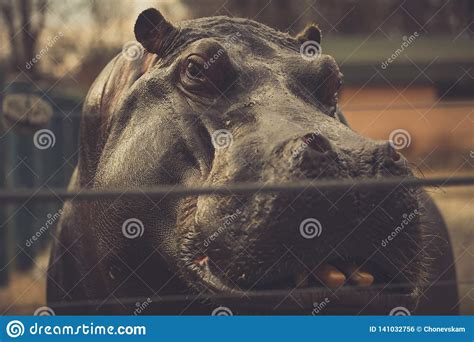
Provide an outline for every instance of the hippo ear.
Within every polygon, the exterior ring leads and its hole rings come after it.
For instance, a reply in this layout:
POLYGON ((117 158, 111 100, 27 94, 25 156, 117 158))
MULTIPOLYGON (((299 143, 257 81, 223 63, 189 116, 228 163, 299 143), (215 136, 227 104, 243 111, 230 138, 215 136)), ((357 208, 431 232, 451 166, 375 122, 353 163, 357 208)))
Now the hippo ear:
POLYGON ((317 25, 315 24, 311 24, 306 27, 302 32, 298 34, 296 38, 302 43, 306 42, 307 41, 315 41, 319 44, 321 44, 321 40, 322 36, 321 31, 317 25))
POLYGON ((165 19, 157 9, 149 8, 141 13, 137 19, 134 29, 135 36, 136 38, 148 52, 156 54, 162 57, 164 53, 166 41, 176 33, 177 29, 165 19))

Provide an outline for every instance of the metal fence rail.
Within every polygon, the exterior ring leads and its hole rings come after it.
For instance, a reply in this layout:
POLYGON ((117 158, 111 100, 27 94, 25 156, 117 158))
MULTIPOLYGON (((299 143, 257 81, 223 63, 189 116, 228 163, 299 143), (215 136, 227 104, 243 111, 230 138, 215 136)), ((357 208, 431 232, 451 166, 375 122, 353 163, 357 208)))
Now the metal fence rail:
POLYGON ((402 186, 408 187, 449 186, 474 185, 474 176, 467 177, 440 177, 436 178, 394 177, 379 179, 355 180, 324 180, 306 181, 295 183, 265 185, 261 183, 238 183, 220 186, 202 187, 189 187, 177 185, 166 185, 142 189, 138 188, 132 189, 82 190, 70 191, 62 188, 45 190, 44 189, 32 190, 27 189, 14 191, 8 190, 0 190, 0 205, 23 202, 38 201, 46 201, 87 200, 112 199, 122 197, 139 197, 162 198, 170 196, 217 195, 238 195, 260 193, 315 191, 338 191, 350 189, 379 189, 396 188, 402 186))

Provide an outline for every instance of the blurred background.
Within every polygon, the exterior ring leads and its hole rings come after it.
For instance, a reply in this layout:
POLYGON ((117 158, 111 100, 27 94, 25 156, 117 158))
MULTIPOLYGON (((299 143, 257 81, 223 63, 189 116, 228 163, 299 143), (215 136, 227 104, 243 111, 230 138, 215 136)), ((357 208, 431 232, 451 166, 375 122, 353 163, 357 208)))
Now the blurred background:
MULTIPOLYGON (((344 75, 344 87, 340 96, 340 105, 355 130, 374 139, 387 140, 402 129, 404 141, 401 151, 410 161, 420 176, 456 176, 472 174, 474 162, 474 44, 474 2, 470 0, 358 0, 165 0, 161 1, 89 0, 0 0, 0 117, 0 187, 11 189, 22 187, 65 187, 77 160, 78 123, 82 102, 92 82, 109 60, 122 50, 124 43, 133 40, 133 24, 139 13, 149 7, 157 7, 172 22, 205 16, 222 15, 250 18, 295 35, 309 23, 317 23, 323 32, 322 50, 335 57, 344 75), (39 148, 33 144, 34 134, 44 127, 54 133, 54 142, 47 148, 39 148)), ((32 314, 36 308, 45 304, 45 271, 48 260, 48 247, 60 205, 31 203, 27 201, 23 206, 0 206, 0 314, 32 314)), ((474 291, 474 230, 473 189, 468 187, 430 189, 447 222, 456 256, 463 313, 473 313, 474 291)))

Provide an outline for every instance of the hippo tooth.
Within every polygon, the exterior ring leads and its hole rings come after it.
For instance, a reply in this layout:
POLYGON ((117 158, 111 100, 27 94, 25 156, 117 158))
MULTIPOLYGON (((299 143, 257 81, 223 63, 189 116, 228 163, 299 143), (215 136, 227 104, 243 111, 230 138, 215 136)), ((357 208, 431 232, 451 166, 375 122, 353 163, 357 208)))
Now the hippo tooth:
POLYGON ((348 265, 343 265, 341 268, 342 270, 349 279, 349 282, 354 285, 361 286, 369 286, 373 284, 374 280, 374 276, 371 274, 365 271, 360 270, 355 264, 346 264, 348 265))
POLYGON ((294 281, 296 288, 301 288, 308 287, 309 283, 308 279, 308 275, 307 273, 299 272, 294 275, 294 281))
POLYGON ((373 275, 367 272, 361 271, 357 271, 356 273, 352 274, 350 279, 353 284, 366 287, 366 286, 370 286, 374 283, 374 279, 375 280, 373 275))
POLYGON ((326 286, 330 288, 337 288, 341 286, 345 283, 346 279, 345 275, 335 267, 331 265, 327 264, 322 264, 324 265, 319 266, 317 270, 314 273, 317 280, 321 282, 326 286))

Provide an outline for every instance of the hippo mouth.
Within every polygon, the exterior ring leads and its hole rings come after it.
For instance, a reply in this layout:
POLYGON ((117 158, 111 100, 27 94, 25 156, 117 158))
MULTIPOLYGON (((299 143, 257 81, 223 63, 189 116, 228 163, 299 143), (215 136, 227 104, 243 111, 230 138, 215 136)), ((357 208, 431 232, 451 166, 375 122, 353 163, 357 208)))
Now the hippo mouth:
POLYGON ((337 290, 343 287, 360 288, 369 288, 378 289, 388 293, 393 291, 406 294, 414 292, 415 288, 413 284, 404 281, 399 277, 391 275, 391 271, 375 263, 369 261, 364 263, 363 267, 358 267, 356 262, 341 260, 332 260, 328 262, 321 263, 312 270, 307 269, 303 270, 296 270, 285 275, 281 275, 271 280, 257 282, 251 285, 239 284, 233 283, 232 285, 225 281, 221 277, 214 275, 217 273, 210 258, 206 256, 193 261, 200 268, 201 277, 214 291, 221 291, 236 292, 282 290, 305 289, 316 289, 337 290))
MULTIPOLYGON (((270 267, 252 275, 246 275, 244 271, 238 276, 229 274, 229 270, 222 266, 218 257, 208 255, 204 249, 196 248, 195 241, 200 239, 199 233, 189 233, 181 243, 185 251, 182 256, 182 264, 179 268, 182 278, 205 299, 207 295, 213 303, 219 303, 237 308, 243 313, 270 313, 274 314, 307 313, 314 309, 314 303, 332 302, 332 310, 327 309, 327 314, 355 313, 378 314, 387 314, 392 308, 400 306, 411 309, 415 308, 419 299, 420 279, 422 278, 420 268, 415 267, 407 272, 383 253, 375 252, 368 257, 342 255, 336 252, 325 257, 316 253, 312 258, 319 259, 313 262, 300 259, 296 250, 289 246, 285 246, 286 260, 273 260, 270 267)), ((246 270, 258 269, 258 263, 262 260, 254 260, 240 267, 246 270)), ((416 223, 410 228, 416 230, 420 224, 416 223)))
POLYGON ((202 293, 207 293, 212 303, 229 306, 243 314, 263 314, 271 312, 273 314, 306 314, 310 312, 317 313, 321 310, 320 305, 327 306, 323 303, 332 303, 326 309, 325 314, 387 314, 392 308, 399 307, 408 308, 409 311, 415 309, 419 298, 415 287, 412 283, 402 282, 398 279, 390 276, 388 272, 378 265, 366 263, 364 269, 369 271, 360 271, 357 276, 353 275, 342 276, 334 272, 334 264, 341 264, 337 261, 323 264, 313 272, 307 271, 297 271, 268 282, 264 282, 254 286, 242 286, 230 283, 222 277, 218 276, 212 266, 212 261, 207 257, 195 260, 192 272, 199 280, 193 284, 193 288, 199 288, 202 297, 207 298, 202 293))

